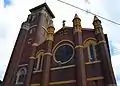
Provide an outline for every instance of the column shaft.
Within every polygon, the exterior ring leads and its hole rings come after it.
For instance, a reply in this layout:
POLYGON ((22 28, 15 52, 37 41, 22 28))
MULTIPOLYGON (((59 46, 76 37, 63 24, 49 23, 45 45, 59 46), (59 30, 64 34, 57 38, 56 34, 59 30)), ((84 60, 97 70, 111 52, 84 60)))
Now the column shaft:
POLYGON ((34 46, 33 45, 33 49, 31 57, 29 57, 29 59, 28 70, 25 82, 25 86, 30 86, 30 82, 32 77, 33 70, 35 58, 36 47, 34 46))
POLYGON ((104 39, 104 34, 102 33, 98 33, 100 34, 96 34, 97 42, 98 40, 98 45, 99 55, 102 61, 102 68, 104 72, 103 75, 104 73, 104 77, 107 85, 113 84, 117 84, 116 83, 113 71, 112 64, 111 63, 109 54, 106 42, 105 37, 104 39))
POLYGON ((47 43, 47 49, 48 47, 47 52, 45 55, 43 65, 42 77, 41 86, 49 86, 49 82, 50 70, 51 56, 52 45, 52 41, 48 40, 47 43))
POLYGON ((75 45, 78 46, 78 45, 82 47, 77 47, 75 50, 76 66, 76 70, 77 76, 76 74, 77 82, 77 86, 86 86, 86 79, 85 70, 84 57, 83 53, 82 40, 82 32, 76 32, 74 36, 75 36, 75 45))

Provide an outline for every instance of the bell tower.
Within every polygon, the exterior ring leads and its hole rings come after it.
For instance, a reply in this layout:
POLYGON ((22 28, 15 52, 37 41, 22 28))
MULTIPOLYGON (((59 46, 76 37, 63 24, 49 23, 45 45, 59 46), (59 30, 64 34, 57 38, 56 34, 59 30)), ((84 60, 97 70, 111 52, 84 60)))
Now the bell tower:
POLYGON ((31 14, 28 16, 27 22, 31 23, 30 24, 30 26, 29 30, 30 34, 33 33, 34 35, 33 40, 32 38, 33 43, 40 44, 44 41, 45 41, 46 32, 46 28, 47 28, 50 22, 50 20, 54 18, 55 16, 54 15, 49 8, 46 3, 43 4, 38 6, 34 8, 30 9, 31 14))
MULTIPOLYGON (((3 86, 14 86, 16 84, 21 84, 16 82, 18 81, 15 81, 19 79, 15 78, 17 77, 15 76, 20 74, 17 74, 17 72, 23 65, 21 64, 25 64, 27 67, 27 65, 30 61, 29 62, 29 57, 30 57, 34 54, 35 48, 35 47, 39 45, 43 42, 45 41, 47 33, 47 28, 49 24, 51 19, 55 18, 54 14, 52 13, 50 9, 46 3, 44 3, 40 5, 29 10, 30 12, 26 21, 22 23, 22 25, 16 42, 15 45, 14 49, 11 56, 8 67, 7 66, 7 71, 6 71, 3 84, 5 85, 3 86)), ((24 72, 24 73, 28 73, 26 72, 25 71, 27 68, 22 68, 24 69, 20 71, 24 71, 24 72)))

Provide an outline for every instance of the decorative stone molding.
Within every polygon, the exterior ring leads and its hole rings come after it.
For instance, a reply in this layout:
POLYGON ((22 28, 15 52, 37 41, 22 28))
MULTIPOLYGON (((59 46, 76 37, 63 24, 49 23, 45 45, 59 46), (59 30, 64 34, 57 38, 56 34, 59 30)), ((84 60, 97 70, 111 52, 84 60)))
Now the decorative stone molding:
POLYGON ((117 84, 108 84, 110 85, 106 85, 109 86, 117 86, 117 84))
POLYGON ((49 26, 47 29, 47 33, 46 40, 49 40, 53 41, 53 37, 55 28, 54 28, 52 19, 49 26))
POLYGON ((28 23, 23 23, 22 28, 21 26, 22 29, 29 30, 30 28, 30 24, 28 23))
POLYGON ((38 44, 37 43, 33 43, 32 46, 38 46, 38 44))
POLYGON ((78 32, 82 32, 81 21, 81 20, 76 13, 75 16, 73 20, 74 33, 78 32))
POLYGON ((29 65, 27 64, 23 64, 19 65, 19 67, 23 67, 29 65))

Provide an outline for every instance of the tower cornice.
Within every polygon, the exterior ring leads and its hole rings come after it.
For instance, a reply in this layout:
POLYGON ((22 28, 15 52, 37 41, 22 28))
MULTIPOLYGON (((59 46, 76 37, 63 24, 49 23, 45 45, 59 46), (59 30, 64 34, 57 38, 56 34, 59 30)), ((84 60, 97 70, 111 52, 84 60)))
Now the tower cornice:
POLYGON ((55 18, 54 14, 52 12, 48 6, 47 3, 44 3, 40 5, 29 10, 31 12, 37 11, 38 10, 42 10, 40 9, 45 7, 48 12, 52 17, 53 18, 55 18))

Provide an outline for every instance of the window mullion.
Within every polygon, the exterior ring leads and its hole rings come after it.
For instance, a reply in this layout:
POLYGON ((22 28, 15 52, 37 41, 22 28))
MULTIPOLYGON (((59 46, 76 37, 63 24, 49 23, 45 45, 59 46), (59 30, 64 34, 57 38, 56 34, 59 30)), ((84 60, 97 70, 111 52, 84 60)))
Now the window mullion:
POLYGON ((38 57, 37 62, 36 71, 39 70, 40 60, 41 57, 38 57))
POLYGON ((40 70, 42 70, 43 62, 43 58, 44 56, 42 54, 41 59, 40 66, 40 70))
POLYGON ((90 51, 90 47, 88 46, 87 48, 88 52, 88 56, 90 62, 91 60, 91 56, 90 51))
POLYGON ((95 60, 97 60, 96 50, 95 45, 93 45, 94 57, 95 60))

